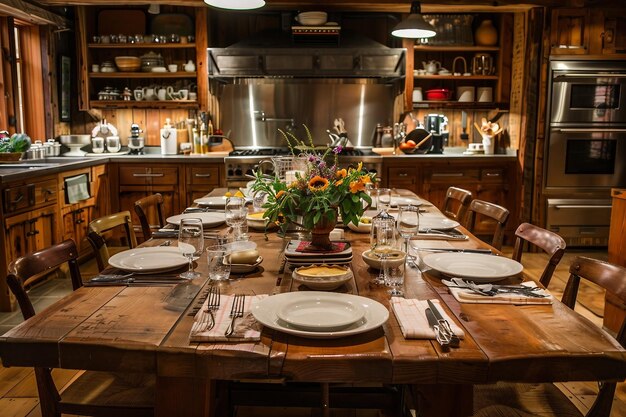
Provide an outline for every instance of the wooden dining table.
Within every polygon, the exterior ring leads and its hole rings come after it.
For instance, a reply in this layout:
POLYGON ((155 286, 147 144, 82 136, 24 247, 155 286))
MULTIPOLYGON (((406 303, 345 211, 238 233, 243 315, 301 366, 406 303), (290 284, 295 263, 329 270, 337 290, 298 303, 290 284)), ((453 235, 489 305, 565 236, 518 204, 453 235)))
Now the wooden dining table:
MULTIPOLYGON (((472 413, 472 385, 505 381, 538 382, 614 380, 621 381, 626 378, 626 351, 607 333, 557 300, 548 305, 473 304, 458 303, 441 282, 442 275, 428 268, 418 260, 416 267, 407 267, 404 282, 405 298, 439 299, 446 311, 464 331, 466 336, 458 348, 444 349, 433 339, 406 339, 391 308, 388 288, 372 283, 379 272, 368 267, 360 254, 370 246, 369 235, 346 230, 345 237, 352 245, 354 256, 351 266, 354 278, 336 291, 367 297, 379 302, 390 309, 389 319, 380 327, 364 333, 336 339, 309 339, 263 327, 259 342, 190 343, 190 330, 210 284, 206 256, 198 259, 196 268, 203 276, 185 284, 126 285, 82 287, 0 337, 0 355, 4 366, 42 366, 56 368, 152 373, 157 377, 156 416, 208 416, 216 413, 215 405, 221 381, 276 382, 285 385, 301 382, 316 383, 327 387, 335 383, 407 387, 422 416, 466 416, 472 413)), ((289 265, 282 271, 281 262, 286 241, 274 232, 251 232, 250 240, 256 243, 263 261, 259 270, 244 276, 233 275, 229 281, 220 283, 222 294, 274 294, 308 290, 293 281, 289 265)), ((490 248, 459 226, 470 238, 464 241, 449 241, 456 248, 490 248)), ((151 239, 143 245, 159 245, 164 239, 151 239)), ((422 209, 436 213, 436 207, 425 204, 422 209)), ((219 189, 211 195, 222 195, 219 189)))

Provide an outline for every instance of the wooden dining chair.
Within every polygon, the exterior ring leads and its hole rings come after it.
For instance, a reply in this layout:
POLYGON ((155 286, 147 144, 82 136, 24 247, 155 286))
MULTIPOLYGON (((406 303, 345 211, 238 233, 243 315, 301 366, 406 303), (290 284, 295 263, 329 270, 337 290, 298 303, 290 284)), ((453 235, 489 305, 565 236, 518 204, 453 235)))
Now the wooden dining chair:
POLYGON ((513 251, 512 259, 521 262, 525 244, 527 242, 541 249, 549 256, 549 260, 545 267, 539 280, 542 285, 547 288, 551 280, 553 273, 563 256, 566 247, 566 243, 562 237, 555 233, 529 223, 522 223, 517 229, 515 233, 516 239, 513 251))
POLYGON ((165 226, 164 210, 163 207, 164 202, 163 197, 159 192, 136 201, 134 205, 134 209, 139 219, 140 224, 144 241, 150 239, 152 234, 153 228, 161 228, 165 226), (155 220, 159 222, 156 226, 150 224, 150 220, 155 220))
POLYGON ((131 220, 131 215, 129 211, 123 211, 95 219, 89 222, 87 239, 91 245, 94 251, 99 271, 101 271, 107 267, 109 258, 111 254, 111 250, 107 244, 107 236, 122 229, 124 233, 122 244, 124 249, 137 247, 137 241, 131 220))
MULTIPOLYGON (((61 414, 83 415, 100 417, 111 416, 153 416, 155 397, 154 391, 155 381, 154 376, 141 374, 122 374, 116 373, 85 371, 60 393, 53 380, 50 368, 35 367, 35 376, 40 402, 42 417, 61 417, 61 414)), ((31 277, 67 264, 75 289, 83 284, 77 262, 78 251, 74 242, 70 239, 37 252, 26 255, 14 261, 9 268, 9 273, 6 279, 8 286, 16 298, 25 321, 35 315, 35 310, 24 287, 24 283, 31 277)))
POLYGON ((472 199, 472 192, 456 187, 449 187, 444 200, 442 212, 449 218, 457 221, 463 225, 465 225, 465 216, 470 203, 472 199))
MULTIPOLYGON (((549 383, 537 384, 523 384, 499 383, 490 385, 476 385, 474 391, 475 407, 478 411, 474 415, 475 417, 498 416, 504 417, 521 416, 578 416, 582 415, 563 393, 553 384, 549 383)), ((578 256, 572 262, 569 269, 570 275, 562 297, 562 302, 570 308, 574 309, 581 280, 586 280, 598 286, 615 295, 621 303, 626 304, 626 268, 602 261, 586 257, 578 256)), ((611 410, 616 387, 616 381, 602 381, 596 398, 585 417, 607 417, 611 416, 611 410)), ((616 340, 622 346, 626 349, 626 318, 621 324, 616 340)))
POLYGON ((495 224, 495 226, 490 244, 495 248, 499 250, 502 249, 505 227, 509 217, 509 210, 499 205, 482 200, 474 199, 469 205, 467 212, 466 223, 466 227, 468 230, 476 235, 474 232, 477 222, 483 222, 495 224))

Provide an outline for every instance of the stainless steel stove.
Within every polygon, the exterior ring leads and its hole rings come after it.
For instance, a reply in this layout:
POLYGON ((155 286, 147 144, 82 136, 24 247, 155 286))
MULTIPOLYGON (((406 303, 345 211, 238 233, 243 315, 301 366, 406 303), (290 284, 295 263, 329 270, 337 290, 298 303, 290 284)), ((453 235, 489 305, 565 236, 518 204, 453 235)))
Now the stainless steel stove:
MULTIPOLYGON (((245 187, 247 183, 253 179, 253 172, 260 168, 264 174, 273 174, 273 166, 271 163, 271 157, 276 156, 283 156, 292 155, 289 148, 279 148, 265 148, 251 149, 247 148, 237 149, 233 151, 225 158, 226 180, 227 187, 232 188, 245 187), (261 163, 266 160, 268 163, 261 163)), ((369 149, 364 148, 362 149, 344 149, 339 155, 339 164, 344 167, 355 166, 362 161, 363 165, 368 171, 377 173, 379 178, 382 173, 382 156, 376 154, 369 149)))

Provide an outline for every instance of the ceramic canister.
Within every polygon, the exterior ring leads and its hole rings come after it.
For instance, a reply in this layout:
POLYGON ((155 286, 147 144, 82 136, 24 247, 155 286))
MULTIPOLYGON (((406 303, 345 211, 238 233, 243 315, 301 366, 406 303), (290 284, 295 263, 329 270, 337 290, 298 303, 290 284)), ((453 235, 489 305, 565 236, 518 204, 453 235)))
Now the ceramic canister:
POLYGON ((472 86, 461 86, 457 87, 457 100, 460 102, 473 102, 475 99, 475 88, 472 86))

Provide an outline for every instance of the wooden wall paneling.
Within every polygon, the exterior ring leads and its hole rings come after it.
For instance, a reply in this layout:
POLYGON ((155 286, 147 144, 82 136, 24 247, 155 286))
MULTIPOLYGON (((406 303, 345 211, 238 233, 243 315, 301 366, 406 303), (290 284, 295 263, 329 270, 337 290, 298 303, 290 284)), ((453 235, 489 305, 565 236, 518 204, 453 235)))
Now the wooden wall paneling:
POLYGON ((514 15, 512 14, 500 14, 500 50, 498 56, 498 61, 497 68, 499 68, 499 73, 497 74, 499 78, 494 96, 495 102, 508 102, 510 97, 512 80, 512 58, 514 37, 519 36, 518 32, 514 30, 514 15))
POLYGON ((413 107, 412 98, 412 94, 414 87, 414 82, 413 71, 415 63, 415 52, 414 48, 415 42, 413 39, 402 39, 402 47, 407 49, 405 60, 406 59, 405 67, 407 70, 405 76, 405 84, 404 97, 405 103, 404 105, 405 111, 410 111, 413 107))
POLYGON ((208 20, 207 8, 195 8, 196 40, 196 70, 198 75, 197 80, 197 89, 199 106, 201 111, 209 111, 208 81, 208 56, 207 51, 208 43, 207 18, 208 20))
MULTIPOLYGON (((15 110, 17 86, 15 81, 16 77, 15 71, 10 62, 3 59, 4 77, 5 86, 4 93, 7 111, 6 130, 11 134, 16 133, 16 124, 15 120, 16 114, 15 110)), ((2 43, 2 50, 8 52, 11 57, 15 54, 15 47, 13 27, 13 18, 9 17, 2 17, 2 33, 1 37, 2 43)))
POLYGON ((163 125, 163 122, 161 120, 161 114, 160 110, 154 109, 146 109, 145 125, 144 130, 144 138, 146 146, 160 146, 160 129, 163 125))
POLYGON ((58 99, 52 100, 52 93, 53 81, 57 79, 54 77, 55 71, 55 56, 51 41, 54 37, 54 34, 48 26, 40 28, 40 44, 41 48, 40 53, 43 89, 44 123, 45 138, 53 138, 54 122, 53 112, 56 107, 54 103, 58 103, 58 99))
POLYGON ((525 34, 527 21, 526 23, 526 13, 515 13, 513 20, 513 26, 512 30, 515 35, 511 47, 512 53, 511 76, 514 81, 511 87, 510 94, 509 133, 511 144, 514 149, 520 149, 520 132, 522 121, 522 108, 524 97, 523 85, 525 80, 525 62, 528 57, 526 50, 526 39, 525 34))
POLYGON ((24 105, 24 124, 23 131, 29 135, 33 140, 39 139, 45 141, 46 137, 45 122, 44 103, 42 99, 42 91, 44 91, 41 47, 39 26, 21 26, 19 31, 22 35, 20 40, 22 59, 22 85, 24 105))
POLYGON ((89 110, 89 82, 88 71, 89 71, 87 59, 87 26, 86 19, 87 19, 85 6, 78 6, 76 9, 76 16, 75 25, 77 52, 76 54, 77 64, 78 82, 80 86, 78 97, 78 106, 79 110, 89 110))
MULTIPOLYGON (((5 78, 5 74, 10 77, 10 63, 6 60, 2 59, 0 67, 0 96, 6 98, 0 101, 0 123, 5 129, 9 130, 8 115, 8 100, 12 97, 8 93, 10 90, 10 84, 9 80, 5 78)), ((7 18, 3 17, 0 17, 0 36, 1 46, 3 50, 8 50, 6 47, 7 37, 6 39, 7 31, 7 18)))

